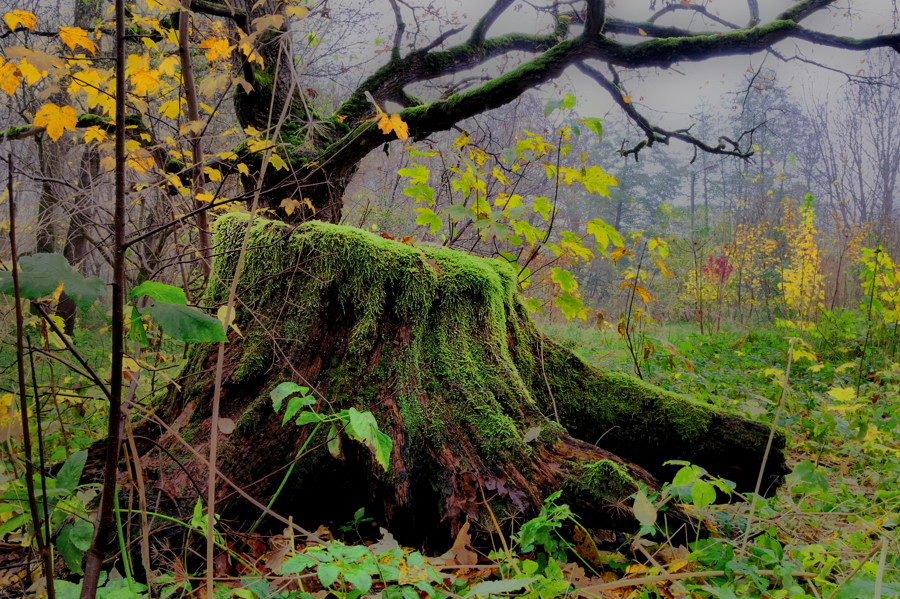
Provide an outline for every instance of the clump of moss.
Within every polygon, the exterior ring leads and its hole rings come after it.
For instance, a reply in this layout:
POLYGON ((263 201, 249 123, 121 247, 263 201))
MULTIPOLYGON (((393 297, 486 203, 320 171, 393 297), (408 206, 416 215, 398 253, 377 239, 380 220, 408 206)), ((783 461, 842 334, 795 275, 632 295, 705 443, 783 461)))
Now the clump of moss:
POLYGON ((607 504, 633 493, 637 486, 635 481, 629 474, 624 466, 608 459, 603 459, 588 463, 583 463, 576 466, 571 476, 563 489, 567 493, 586 498, 591 502, 595 502, 599 505, 607 504))

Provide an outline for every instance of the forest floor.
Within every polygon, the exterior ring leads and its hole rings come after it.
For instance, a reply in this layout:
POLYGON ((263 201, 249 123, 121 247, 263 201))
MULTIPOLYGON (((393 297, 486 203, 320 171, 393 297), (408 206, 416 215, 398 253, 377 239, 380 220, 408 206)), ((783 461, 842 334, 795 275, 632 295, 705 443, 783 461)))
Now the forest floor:
MULTIPOLYGON (((773 497, 731 494, 729 484, 686 462, 661 492, 634 500, 635 532, 614 551, 600 551, 564 505, 549 497, 540 515, 531 521, 498 525, 494 552, 475 552, 465 528, 445 555, 431 557, 399 544, 360 509, 353 521, 316 531, 325 543, 306 542, 289 534, 273 537, 250 536, 242 543, 222 543, 223 559, 215 562, 222 597, 344 598, 371 597, 610 597, 623 598, 684 597, 834 599, 900 596, 900 356, 868 351, 857 343, 816 343, 811 334, 779 329, 730 330, 701 336, 693 325, 657 327, 652 337, 637 339, 643 379, 768 424, 776 420, 789 432, 789 477, 773 497), (668 542, 661 526, 666 506, 676 504, 705 523, 712 534, 681 547, 668 542)), ((70 480, 79 467, 74 455, 104 429, 103 401, 76 375, 42 357, 38 362, 38 385, 50 408, 42 411, 41 438, 46 463, 70 460, 49 484, 58 491, 51 515, 57 549, 74 571, 91 535, 86 510, 97 490, 70 480)), ((21 475, 5 453, 0 474, 0 589, 22 584, 23 569, 11 549, 32 543, 31 520, 22 492, 21 475)), ((100 590, 100 597, 205 597, 202 571, 189 571, 187 555, 172 555, 149 589, 129 574, 138 568, 119 559, 100 590)), ((617 333, 573 325, 548 323, 543 329, 597 367, 633 372, 630 354, 617 333)), ((0 426, 6 451, 14 451, 19 438, 12 412, 15 372, 8 343, 4 345, 0 375, 0 426)), ((142 354, 140 367, 154 371, 155 385, 178 372, 179 348, 142 354)), ((104 348, 80 339, 97 369, 107 360, 104 348)), ((76 582, 56 581, 57 597, 78 596, 76 582)), ((200 536, 205 520, 201 508, 185 526, 200 536)), ((128 537, 121 542, 139 541, 139 532, 119 531, 128 537)))

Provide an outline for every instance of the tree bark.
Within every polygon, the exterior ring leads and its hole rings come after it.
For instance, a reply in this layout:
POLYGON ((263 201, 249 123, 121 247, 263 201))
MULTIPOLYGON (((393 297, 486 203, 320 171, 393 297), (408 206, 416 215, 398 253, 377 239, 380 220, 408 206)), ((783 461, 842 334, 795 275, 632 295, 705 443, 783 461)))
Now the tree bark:
MULTIPOLYGON (((452 250, 412 247, 357 230, 313 221, 293 229, 282 223, 259 220, 252 225, 251 246, 241 278, 236 323, 242 334, 229 333, 220 413, 236 425, 220 444, 218 468, 234 483, 264 503, 269 500, 303 444, 310 442, 274 508, 304 525, 349 521, 360 506, 406 544, 443 547, 468 519, 484 533, 493 529, 485 502, 499 519, 535 516, 545 497, 558 490, 589 527, 631 531, 637 523, 624 504, 639 482, 658 489, 657 476, 670 477, 665 460, 689 460, 736 482, 743 490, 753 489, 770 429, 620 374, 600 372, 539 333, 518 299, 515 273, 501 261, 476 258, 452 250), (287 380, 316 389, 314 410, 324 415, 353 407, 371 413, 394 442, 387 473, 377 466, 369 449, 344 439, 341 459, 327 452, 325 426, 309 439, 313 425, 282 424, 269 396, 271 389, 287 380)), ((182 381, 154 406, 158 417, 178 429, 197 455, 160 430, 153 435, 169 453, 144 455, 145 470, 153 471, 172 511, 188 514, 205 484, 206 466, 194 456, 206 454, 215 348, 200 344, 191 350, 182 381)), ((218 219, 215 244, 219 250, 207 299, 213 305, 224 300, 248 218, 235 214, 218 219)), ((218 491, 217 511, 231 523, 253 521, 258 512, 224 483, 218 491)), ((784 473, 784 434, 778 432, 766 472, 766 489, 772 491, 784 473)))

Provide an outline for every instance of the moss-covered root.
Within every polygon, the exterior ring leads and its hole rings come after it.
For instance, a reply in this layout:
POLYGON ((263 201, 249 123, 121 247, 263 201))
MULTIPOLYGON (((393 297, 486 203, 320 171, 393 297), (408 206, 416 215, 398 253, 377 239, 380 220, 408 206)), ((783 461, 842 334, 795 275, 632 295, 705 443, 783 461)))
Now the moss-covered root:
MULTIPOLYGON (((547 381, 541 376, 532 380, 532 388, 536 399, 545 411, 552 408, 546 388, 549 381, 563 424, 574 437, 602 442, 603 447, 628 460, 639 463, 662 480, 667 480, 674 472, 674 467, 665 468, 663 462, 669 460, 686 460, 702 466, 713 474, 734 481, 741 490, 754 490, 770 431, 769 427, 737 417, 717 408, 659 388, 622 374, 600 371, 586 364, 570 351, 545 341, 544 353, 547 381)), ((762 492, 774 492, 787 471, 784 452, 786 439, 784 431, 777 429, 766 470, 762 492)))

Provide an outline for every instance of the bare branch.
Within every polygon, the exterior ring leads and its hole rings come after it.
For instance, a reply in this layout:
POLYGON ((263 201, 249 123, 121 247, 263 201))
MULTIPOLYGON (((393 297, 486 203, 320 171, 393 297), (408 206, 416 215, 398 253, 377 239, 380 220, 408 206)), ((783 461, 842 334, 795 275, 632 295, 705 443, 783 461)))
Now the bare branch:
POLYGON ((482 46, 486 38, 487 31, 500 15, 512 4, 514 0, 496 0, 493 4, 476 24, 468 41, 471 46, 478 47, 482 46))
POLYGON ((760 22, 759 5, 757 0, 748 0, 748 7, 750 14, 750 19, 748 23, 748 27, 753 27, 757 26, 760 22))
POLYGON ((653 14, 648 20, 649 25, 655 23, 658 19, 666 14, 680 10, 689 10, 702 15, 712 21, 720 24, 732 29, 739 29, 739 26, 723 19, 709 12, 705 6, 693 4, 688 5, 680 4, 673 4, 665 7, 653 14))
POLYGON ((584 36, 593 37, 601 34, 605 24, 605 12, 606 4, 605 0, 587 0, 586 5, 584 36))
POLYGON ((740 147, 741 138, 736 142, 726 137, 720 137, 718 145, 712 146, 689 134, 687 129, 672 131, 653 125, 644 115, 640 114, 626 93, 623 92, 617 72, 610 67, 613 73, 613 81, 608 80, 600 71, 582 63, 577 63, 577 68, 593 79, 605 89, 625 113, 645 134, 646 140, 629 149, 621 148, 619 154, 626 156, 633 154, 636 160, 641 149, 657 143, 668 144, 670 139, 675 139, 689 144, 707 153, 733 156, 746 159, 754 153, 748 144, 745 150, 740 147))
POLYGON ((400 49, 402 42, 402 38, 406 28, 406 25, 403 19, 400 8, 395 0, 388 0, 391 6, 395 16, 396 29, 394 39, 393 47, 391 51, 391 60, 394 64, 400 61, 400 49))

